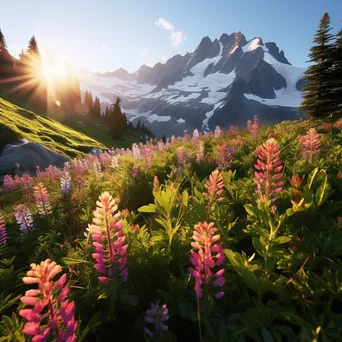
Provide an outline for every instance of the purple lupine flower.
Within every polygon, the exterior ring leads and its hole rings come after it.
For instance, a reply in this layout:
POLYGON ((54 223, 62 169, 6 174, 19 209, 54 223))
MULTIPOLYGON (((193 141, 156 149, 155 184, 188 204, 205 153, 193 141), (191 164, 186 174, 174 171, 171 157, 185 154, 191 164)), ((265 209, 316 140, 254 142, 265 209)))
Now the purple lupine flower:
POLYGON ((0 245, 6 245, 7 241, 7 235, 5 223, 4 218, 3 216, 0 216, 0 245))
POLYGON ((26 291, 25 296, 20 297, 21 302, 28 306, 32 306, 32 308, 26 308, 19 311, 19 315, 27 320, 23 330, 24 334, 32 337, 32 342, 38 342, 50 339, 59 342, 71 342, 76 341, 76 334, 77 322, 74 317, 74 302, 70 302, 67 298, 69 294, 70 285, 66 283, 66 274, 64 274, 56 281, 51 280, 63 269, 53 261, 47 259, 38 265, 31 264, 31 270, 27 272, 27 276, 22 279, 25 284, 38 284, 38 289, 33 289, 26 291))
POLYGON ((14 207, 15 212, 14 215, 16 219, 17 224, 20 226, 20 230, 25 233, 34 229, 32 216, 30 210, 23 204, 19 204, 14 207))
MULTIPOLYGON (((195 227, 193 238, 195 240, 191 244, 192 247, 190 261, 194 267, 189 267, 189 272, 195 279, 195 291, 197 298, 201 298, 204 290, 204 296, 208 297, 208 288, 209 284, 221 287, 225 284, 225 280, 223 276, 224 268, 217 270, 213 273, 214 268, 223 264, 225 257, 224 255, 223 242, 217 243, 220 238, 220 234, 214 235, 218 229, 214 227, 214 223, 209 223, 206 222, 202 223, 198 223, 195 227)), ((218 299, 224 295, 224 291, 218 291, 215 296, 218 299)))
POLYGON ((38 183, 34 188, 34 196, 35 200, 40 216, 45 217, 52 213, 51 208, 49 201, 49 195, 46 189, 42 183, 38 183))
POLYGON ((145 326, 144 329, 145 333, 150 336, 156 336, 154 335, 160 336, 163 330, 164 331, 168 331, 168 327, 165 323, 169 318, 168 309, 166 305, 167 304, 165 304, 161 306, 159 304, 159 300, 155 303, 157 304, 150 303, 150 307, 151 308, 146 311, 145 322, 149 324, 153 324, 155 326, 154 327, 153 331, 145 326))
POLYGON ((127 250, 128 246, 125 242, 125 237, 122 228, 122 221, 120 218, 120 213, 113 215, 117 208, 115 201, 108 192, 103 192, 99 197, 96 210, 94 212, 93 224, 89 228, 89 232, 92 238, 95 249, 95 253, 93 253, 93 257, 97 262, 95 266, 100 275, 98 278, 100 282, 107 282, 112 278, 116 278, 120 277, 123 282, 127 281, 128 271, 126 266, 127 260, 127 250))
POLYGON ((71 191, 72 184, 71 182, 71 178, 68 172, 67 172, 61 177, 60 181, 61 189, 62 194, 65 195, 69 194, 71 191))
POLYGON ((132 177, 135 178, 141 173, 141 171, 139 167, 137 166, 136 166, 132 168, 132 177))
POLYGON ((224 169, 229 168, 234 157, 234 156, 236 148, 234 145, 228 147, 224 144, 217 146, 218 154, 217 165, 222 169, 224 169))

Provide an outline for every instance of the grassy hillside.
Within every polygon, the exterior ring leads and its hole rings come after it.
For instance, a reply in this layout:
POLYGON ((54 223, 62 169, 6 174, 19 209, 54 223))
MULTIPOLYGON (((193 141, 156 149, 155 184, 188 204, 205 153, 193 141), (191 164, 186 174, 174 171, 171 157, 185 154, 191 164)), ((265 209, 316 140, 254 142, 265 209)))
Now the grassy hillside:
MULTIPOLYGON (((342 120, 331 123, 311 121, 284 122, 271 127, 252 125, 249 129, 220 131, 203 136, 188 136, 171 141, 135 146, 134 151, 117 151, 115 156, 105 153, 99 156, 89 156, 64 170, 42 173, 32 180, 27 178, 8 181, 0 192, 0 259, 0 334, 4 341, 22 340, 33 324, 26 321, 37 318, 26 311, 36 303, 35 295, 37 286, 32 278, 22 279, 32 266, 49 259, 60 265, 51 285, 53 298, 59 298, 63 282, 53 283, 63 276, 71 286, 63 290, 65 300, 74 301, 75 309, 70 313, 79 323, 75 333, 78 341, 107 341, 109 336, 115 336, 117 341, 257 341, 340 341, 342 334, 342 146, 342 120), (162 318, 165 325, 157 332, 152 322, 162 318), (153 318, 144 319, 152 301, 155 309, 148 312, 153 318), (149 339, 146 333, 154 330, 156 339, 149 339), (27 226, 31 213, 34 229, 27 226), (169 314, 157 304, 168 306, 169 314)), ((52 315, 45 307, 43 319, 36 323, 45 328, 52 315)), ((56 311, 61 306, 55 299, 56 311)), ((49 340, 57 340, 52 332, 49 340)))
POLYGON ((100 120, 96 121, 90 121, 89 118, 84 118, 74 115, 59 117, 60 122, 38 115, 31 111, 22 108, 7 101, 0 97, 0 149, 4 147, 6 144, 11 143, 20 138, 24 138, 44 145, 55 151, 63 154, 72 157, 89 152, 92 148, 96 147, 101 149, 113 147, 126 147, 131 146, 132 142, 141 140, 139 132, 128 133, 123 139, 115 140, 111 138, 109 128, 105 123, 100 120))

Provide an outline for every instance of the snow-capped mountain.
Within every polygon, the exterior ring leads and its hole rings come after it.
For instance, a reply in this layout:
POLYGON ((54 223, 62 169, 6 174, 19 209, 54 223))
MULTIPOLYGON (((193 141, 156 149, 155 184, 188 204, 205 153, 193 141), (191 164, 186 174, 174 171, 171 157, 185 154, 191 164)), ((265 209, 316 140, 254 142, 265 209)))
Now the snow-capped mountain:
POLYGON ((260 121, 272 122, 298 118, 297 108, 301 101, 302 76, 305 70, 291 65, 283 53, 274 42, 264 43, 260 37, 247 41, 242 32, 229 34, 223 34, 220 38, 213 41, 208 37, 203 38, 194 52, 172 57, 165 64, 159 63, 153 67, 141 66, 137 72, 130 74, 123 68, 103 74, 88 73, 80 76, 82 91, 91 90, 94 96, 98 96, 103 108, 113 102, 117 96, 121 96, 123 109, 129 119, 135 122, 139 119, 147 125, 158 136, 164 134, 169 135, 182 133, 184 129, 191 131, 196 128, 203 130, 217 126, 225 127, 231 125, 243 125, 257 113, 260 121))

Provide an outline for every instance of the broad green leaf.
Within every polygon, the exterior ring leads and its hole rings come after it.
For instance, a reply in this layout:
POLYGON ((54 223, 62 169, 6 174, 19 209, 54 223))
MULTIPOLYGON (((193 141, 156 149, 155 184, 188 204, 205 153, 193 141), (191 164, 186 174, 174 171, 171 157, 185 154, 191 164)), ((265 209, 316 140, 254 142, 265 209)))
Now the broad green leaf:
POLYGON ((291 239, 291 238, 287 236, 281 236, 277 238, 274 241, 275 244, 284 244, 292 240, 291 239))
POLYGON ((148 213, 155 213, 155 206, 154 204, 151 204, 143 206, 138 209, 139 212, 148 213))
POLYGON ((254 206, 251 204, 247 204, 244 206, 247 213, 251 216, 258 216, 258 209, 254 206))

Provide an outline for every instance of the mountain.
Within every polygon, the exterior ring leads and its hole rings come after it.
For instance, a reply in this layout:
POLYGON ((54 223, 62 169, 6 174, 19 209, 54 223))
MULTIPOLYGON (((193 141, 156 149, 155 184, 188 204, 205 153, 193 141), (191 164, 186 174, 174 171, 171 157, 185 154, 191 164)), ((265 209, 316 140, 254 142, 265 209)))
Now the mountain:
POLYGON ((93 95, 99 96, 103 108, 113 102, 118 95, 122 100, 122 106, 129 119, 135 122, 140 119, 158 136, 164 134, 169 136, 181 134, 185 128, 190 132, 196 128, 202 130, 212 129, 217 125, 224 127, 231 125, 245 125, 247 120, 258 114, 260 122, 276 122, 298 118, 299 114, 296 109, 301 102, 302 76, 305 69, 292 66, 278 46, 273 42, 264 43, 259 36, 248 41, 241 32, 223 35, 218 39, 212 40, 208 37, 204 37, 194 52, 182 55, 175 55, 164 64, 158 63, 152 67, 143 65, 133 74, 121 68, 113 72, 80 75, 81 90, 92 90, 93 95))

